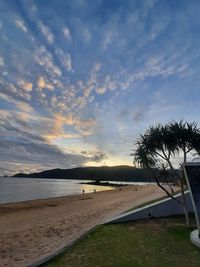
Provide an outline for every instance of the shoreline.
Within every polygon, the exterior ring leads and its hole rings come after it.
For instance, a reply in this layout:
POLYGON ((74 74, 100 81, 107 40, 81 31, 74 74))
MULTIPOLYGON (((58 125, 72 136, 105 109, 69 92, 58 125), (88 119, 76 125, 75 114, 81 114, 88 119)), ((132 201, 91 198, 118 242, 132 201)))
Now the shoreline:
POLYGON ((96 192, 89 192, 82 194, 67 195, 63 196, 59 196, 44 198, 33 199, 20 201, 3 203, 0 203, 0 218, 2 214, 2 212, 4 213, 15 212, 20 211, 24 209, 35 209, 39 208, 52 207, 57 206, 58 202, 59 203, 61 204, 63 201, 70 200, 86 200, 90 198, 89 195, 98 194, 102 192, 107 192, 115 190, 115 188, 108 190, 103 190, 96 192))
POLYGON ((84 181, 78 181, 74 180, 66 181, 56 181, 56 179, 51 179, 47 181, 43 179, 34 179, 34 181, 28 181, 27 178, 25 184, 21 178, 16 178, 20 180, 16 182, 12 178, 6 178, 2 184, 0 184, 1 189, 0 200, 0 205, 4 204, 27 201, 29 200, 42 199, 58 197, 63 196, 70 196, 75 195, 82 194, 83 190, 86 193, 97 191, 101 191, 110 190, 114 188, 110 186, 104 186, 81 184, 81 182, 86 182, 84 183, 91 182, 86 180, 84 181), (12 179, 11 181, 7 182, 6 179, 12 179))
POLYGON ((0 204, 0 266, 17 266, 24 267, 40 260, 52 254, 60 247, 66 246, 97 225, 137 205, 162 196, 165 194, 156 185, 129 185, 107 191, 103 191, 81 195, 66 196, 39 200, 32 200, 15 203, 0 204))

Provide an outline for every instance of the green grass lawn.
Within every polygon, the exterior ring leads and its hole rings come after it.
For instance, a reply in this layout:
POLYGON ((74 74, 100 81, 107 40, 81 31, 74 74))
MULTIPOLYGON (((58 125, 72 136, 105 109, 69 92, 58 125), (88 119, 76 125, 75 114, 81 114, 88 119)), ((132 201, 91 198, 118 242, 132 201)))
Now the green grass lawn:
POLYGON ((184 222, 184 217, 180 216, 179 217, 175 217, 160 219, 153 219, 136 222, 101 226, 97 228, 82 240, 72 247, 66 252, 49 263, 42 266, 51 267, 105 267, 109 266, 116 267, 200 267, 200 250, 190 242, 189 235, 192 229, 186 229, 184 222))

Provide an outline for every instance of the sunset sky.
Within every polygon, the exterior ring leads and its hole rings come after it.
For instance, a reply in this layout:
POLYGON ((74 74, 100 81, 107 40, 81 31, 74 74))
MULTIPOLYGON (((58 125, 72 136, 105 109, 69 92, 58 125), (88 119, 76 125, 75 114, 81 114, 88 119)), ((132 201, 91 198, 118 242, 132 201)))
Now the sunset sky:
POLYGON ((29 172, 53 168, 71 168, 79 166, 91 166, 132 164, 131 151, 134 147, 134 140, 152 124, 182 119, 200 123, 200 1, 178 0, 46 0, 0 0, 0 175, 16 173, 20 171, 29 172))

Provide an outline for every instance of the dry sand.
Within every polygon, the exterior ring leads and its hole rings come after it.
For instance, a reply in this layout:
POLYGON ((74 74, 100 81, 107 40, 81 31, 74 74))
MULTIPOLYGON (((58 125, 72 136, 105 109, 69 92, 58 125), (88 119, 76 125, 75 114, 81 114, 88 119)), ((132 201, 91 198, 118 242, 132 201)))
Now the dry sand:
POLYGON ((0 205, 0 266, 10 266, 23 267, 41 259, 62 247, 68 244, 96 225, 125 211, 139 204, 165 195, 156 185, 143 185, 145 186, 128 186, 119 188, 109 191, 105 191, 83 195, 70 196, 40 200, 29 201, 11 204, 4 204, 0 205))

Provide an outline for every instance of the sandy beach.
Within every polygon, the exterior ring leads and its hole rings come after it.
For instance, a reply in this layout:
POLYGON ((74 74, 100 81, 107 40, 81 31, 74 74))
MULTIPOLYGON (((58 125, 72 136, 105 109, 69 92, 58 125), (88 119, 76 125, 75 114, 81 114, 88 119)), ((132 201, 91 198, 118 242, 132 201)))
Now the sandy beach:
POLYGON ((163 196, 165 194, 155 185, 150 185, 136 186, 130 185, 125 187, 117 188, 113 190, 87 194, 83 195, 70 196, 55 198, 22 202, 21 203, 5 204, 0 205, 0 266, 11 266, 21 267, 26 266, 45 257, 71 242, 96 225, 125 211, 141 203, 163 196))

